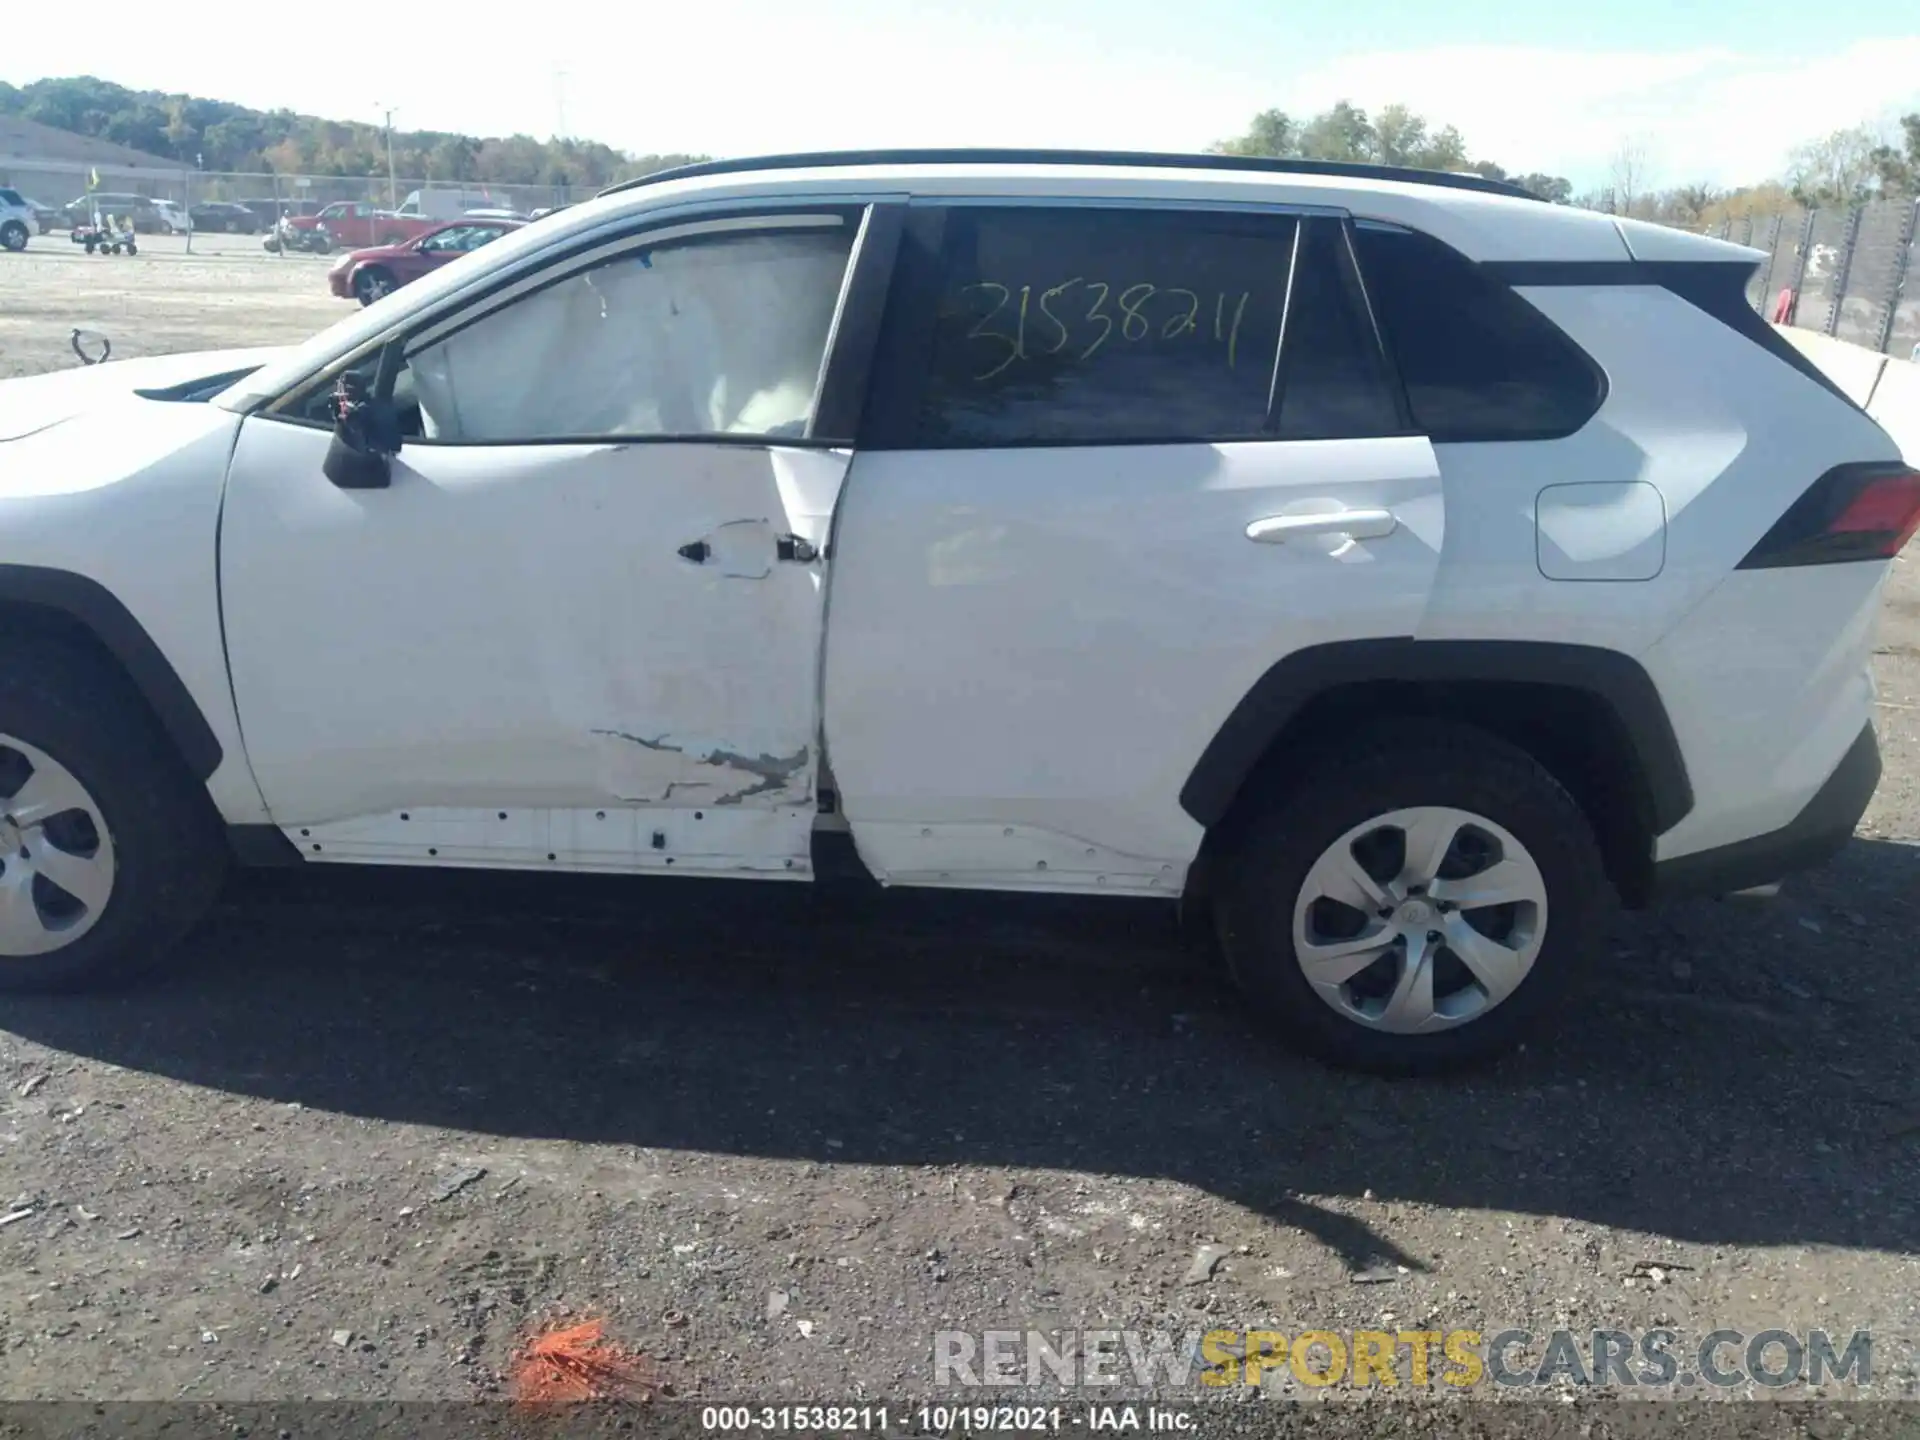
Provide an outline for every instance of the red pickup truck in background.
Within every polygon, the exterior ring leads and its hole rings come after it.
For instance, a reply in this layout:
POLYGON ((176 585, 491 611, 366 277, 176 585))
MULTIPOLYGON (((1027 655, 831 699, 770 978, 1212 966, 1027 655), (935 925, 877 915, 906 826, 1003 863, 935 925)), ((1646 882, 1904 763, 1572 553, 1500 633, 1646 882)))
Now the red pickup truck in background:
POLYGON ((341 201, 326 205, 316 216, 286 216, 264 242, 269 250, 285 248, 324 254, 336 249, 358 249, 399 244, 417 237, 445 223, 439 220, 395 214, 364 202, 341 201))

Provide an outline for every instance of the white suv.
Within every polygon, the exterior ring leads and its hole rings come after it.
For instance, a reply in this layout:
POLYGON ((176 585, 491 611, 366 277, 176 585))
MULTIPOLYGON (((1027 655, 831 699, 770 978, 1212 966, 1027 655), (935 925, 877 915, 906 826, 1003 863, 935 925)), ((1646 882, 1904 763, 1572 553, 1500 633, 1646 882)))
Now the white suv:
POLYGON ((1887 563, 1920 522, 1920 483, 1884 432, 1762 323, 1744 298, 1755 251, 1546 203, 1474 178, 1219 157, 890 151, 704 164, 625 185, 465 257, 291 350, 123 362, 1 384, 0 924, 0 985, 73 986, 149 962, 201 915, 229 854, 247 862, 345 862, 804 879, 837 840, 884 884, 1205 900, 1239 982, 1299 1044, 1345 1064, 1414 1071, 1482 1057, 1511 1044, 1590 954, 1607 905, 1760 887, 1842 845, 1878 781, 1868 656, 1887 563))
POLYGON ((16 190, 0 186, 0 250, 17 252, 25 249, 31 236, 42 232, 39 218, 33 206, 16 190))

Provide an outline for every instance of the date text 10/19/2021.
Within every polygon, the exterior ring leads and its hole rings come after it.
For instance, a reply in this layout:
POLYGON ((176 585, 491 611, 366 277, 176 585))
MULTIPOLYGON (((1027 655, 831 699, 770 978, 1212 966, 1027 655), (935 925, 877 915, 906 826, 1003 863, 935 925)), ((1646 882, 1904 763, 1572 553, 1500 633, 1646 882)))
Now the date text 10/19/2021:
POLYGON ((1105 1432, 1187 1433, 1199 1428, 1195 1415, 1184 1407, 1142 1404, 1103 1404, 1060 1406, 938 1404, 896 1408, 876 1405, 777 1405, 771 1406, 723 1405, 702 1407, 701 1430, 712 1433, 885 1433, 897 1426, 926 1434, 1105 1432))

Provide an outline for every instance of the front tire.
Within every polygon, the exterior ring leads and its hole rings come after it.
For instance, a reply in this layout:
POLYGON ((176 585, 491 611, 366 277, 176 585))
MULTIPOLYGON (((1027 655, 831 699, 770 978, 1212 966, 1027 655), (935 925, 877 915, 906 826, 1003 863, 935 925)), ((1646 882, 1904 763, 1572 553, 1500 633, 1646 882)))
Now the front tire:
POLYGON ((25 223, 17 220, 11 220, 0 226, 0 248, 10 252, 21 252, 27 247, 29 236, 25 223))
POLYGON ((1433 1073, 1487 1061, 1521 1043, 1589 953, 1606 911, 1609 884, 1586 814, 1561 785, 1527 753, 1483 731, 1441 722, 1406 722, 1378 727, 1357 740, 1300 762, 1310 776, 1250 821, 1229 859, 1217 920, 1231 975, 1292 1043, 1332 1065, 1387 1074, 1433 1073))
POLYGON ((396 287, 393 275, 381 266, 364 266, 353 278, 353 292, 363 307, 369 306, 393 291, 396 287))
POLYGON ((203 789, 189 775, 130 684, 104 658, 65 643, 23 638, 9 641, 0 668, 0 991, 76 990, 129 976, 157 964, 205 913, 218 891, 226 856, 218 821, 203 789))

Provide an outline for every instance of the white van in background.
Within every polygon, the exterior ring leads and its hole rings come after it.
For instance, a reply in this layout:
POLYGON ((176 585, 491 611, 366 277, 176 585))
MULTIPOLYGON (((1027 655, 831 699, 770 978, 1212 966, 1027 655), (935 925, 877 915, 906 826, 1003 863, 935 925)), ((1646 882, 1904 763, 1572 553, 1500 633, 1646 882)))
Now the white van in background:
POLYGON ((473 210, 497 206, 497 201, 483 190, 468 190, 457 188, 414 190, 408 194, 395 212, 403 216, 449 221, 461 218, 473 210))

